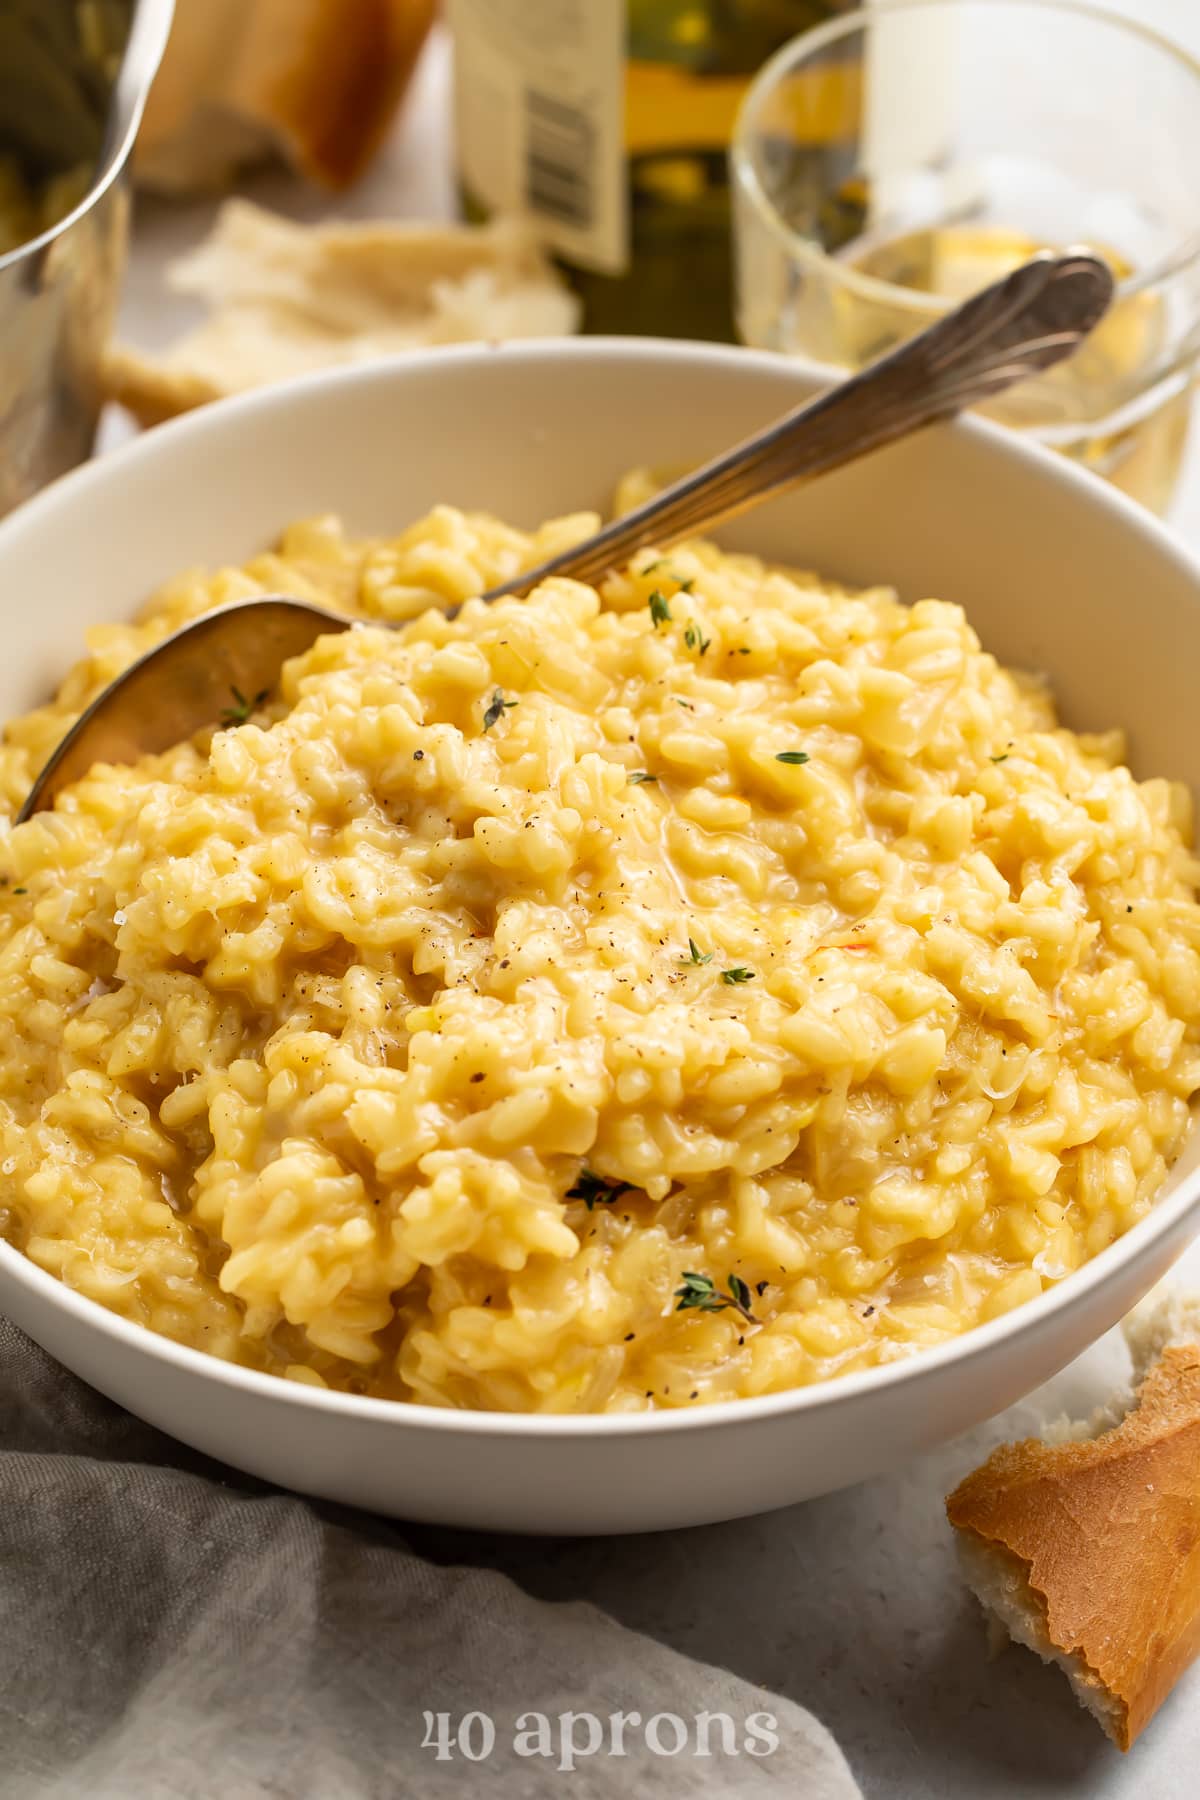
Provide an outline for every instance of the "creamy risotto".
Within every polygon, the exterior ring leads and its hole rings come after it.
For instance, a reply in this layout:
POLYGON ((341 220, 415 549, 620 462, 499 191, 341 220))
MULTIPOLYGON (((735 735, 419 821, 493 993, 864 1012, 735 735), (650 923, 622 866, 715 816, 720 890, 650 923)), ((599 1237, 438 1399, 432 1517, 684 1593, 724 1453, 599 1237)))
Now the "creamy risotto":
POLYGON ((225 727, 133 769, 99 768, 26 826, 0 829, 0 1223, 35 1264, 131 1320, 213 1354, 309 1383, 444 1406, 546 1411, 650 1409, 767 1393, 910 1355, 1028 1300, 1073 1271, 1144 1215, 1183 1139, 1200 1073, 1200 920, 1185 794, 1161 780, 1133 781, 1118 736, 1082 737, 1057 727, 1049 695, 984 653, 958 607, 933 598, 905 608, 886 589, 854 594, 695 542, 590 588, 565 580, 447 621, 439 611, 583 534, 593 519, 560 520, 532 536, 442 507, 393 541, 349 542, 332 519, 302 523, 248 568, 180 578, 154 599, 141 626, 101 628, 54 703, 9 727, 0 778, 10 811, 72 716, 133 655, 196 612, 261 591, 286 591, 406 625, 327 635, 259 703, 233 696, 225 727))

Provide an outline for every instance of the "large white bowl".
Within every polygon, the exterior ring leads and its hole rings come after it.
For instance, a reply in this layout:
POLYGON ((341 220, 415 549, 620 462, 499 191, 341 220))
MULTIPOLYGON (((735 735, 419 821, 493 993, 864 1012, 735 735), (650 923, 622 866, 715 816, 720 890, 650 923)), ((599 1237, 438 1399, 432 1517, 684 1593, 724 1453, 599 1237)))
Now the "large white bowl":
MULTIPOLYGON (((348 1397, 251 1373, 175 1345, 107 1313, 0 1243, 0 1307, 63 1363, 145 1419, 217 1458, 294 1488, 418 1520, 525 1531, 604 1533, 687 1525, 768 1509, 856 1481, 970 1426, 1047 1378, 1115 1322, 1164 1272, 1200 1227, 1200 1157, 1192 1147, 1149 1218, 1049 1295, 950 1344, 905 1362, 790 1394, 653 1416, 549 1418, 443 1411, 348 1397)), ((240 558, 266 544, 287 520, 335 509, 356 532, 390 532, 441 499, 524 522, 607 501, 616 478, 632 462, 672 465, 723 447, 812 391, 816 377, 783 359, 714 347, 597 340, 442 352, 306 381, 207 409, 68 477, 0 526, 1 717, 39 701, 74 656, 87 624, 129 616, 161 579, 190 564, 240 558)), ((932 594, 963 603, 983 639, 1004 661, 1050 671, 1067 721, 1081 727, 1129 726, 1134 767, 1200 784, 1195 684, 1200 665, 1200 567, 1146 515, 1097 481, 974 421, 938 430, 752 515, 726 541, 855 582, 892 582, 910 599, 932 594)))

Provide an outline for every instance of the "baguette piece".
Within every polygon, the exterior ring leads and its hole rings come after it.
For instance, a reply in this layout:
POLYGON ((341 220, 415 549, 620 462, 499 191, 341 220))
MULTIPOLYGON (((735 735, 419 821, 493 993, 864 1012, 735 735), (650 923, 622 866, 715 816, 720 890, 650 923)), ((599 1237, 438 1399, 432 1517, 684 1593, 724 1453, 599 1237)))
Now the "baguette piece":
POLYGON ((327 188, 344 188, 361 172, 388 125, 434 17, 437 0, 176 0, 174 23, 164 58, 150 95, 135 154, 134 171, 142 185, 175 195, 229 186, 242 167, 278 153, 312 181, 327 188))
POLYGON ((1155 1313, 1135 1315, 1129 1331, 1138 1385, 1124 1417, 1098 1416, 1099 1435, 1084 1439, 1059 1429, 1054 1443, 1034 1439, 1001 1447, 950 1495, 946 1504, 965 1578, 992 1622, 1047 1661, 1063 1668, 1076 1694, 1119 1748, 1127 1751, 1200 1650, 1200 1305, 1171 1300, 1155 1313))
POLYGON ((104 372, 106 392, 147 426, 211 400, 294 375, 414 348, 473 340, 566 335, 578 325, 578 305, 525 228, 508 221, 481 227, 380 223, 299 225, 239 198, 224 202, 210 237, 167 269, 170 289, 204 301, 208 317, 164 353, 152 355, 119 345, 110 350, 104 372))

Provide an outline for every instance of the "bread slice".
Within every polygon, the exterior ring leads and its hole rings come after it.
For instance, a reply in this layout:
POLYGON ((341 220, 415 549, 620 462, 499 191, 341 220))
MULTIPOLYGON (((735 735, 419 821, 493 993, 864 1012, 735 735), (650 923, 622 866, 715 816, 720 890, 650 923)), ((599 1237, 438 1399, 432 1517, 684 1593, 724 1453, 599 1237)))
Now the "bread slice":
POLYGON ((149 425, 213 399, 302 373, 420 347, 464 341, 569 334, 578 324, 578 305, 527 230, 511 221, 479 227, 403 223, 297 224, 238 198, 224 202, 210 238, 168 268, 170 288, 199 299, 208 307, 206 319, 163 354, 151 355, 118 344, 109 353, 104 374, 107 393, 149 425))
POLYGON ((362 170, 387 126, 436 12, 436 0, 250 0, 176 0, 174 24, 163 62, 150 95, 135 154, 135 171, 141 184, 175 195, 224 187, 247 165, 279 153, 318 185, 340 189, 362 170))
POLYGON ((1200 1650, 1200 1303, 1171 1299, 1153 1312, 1136 1315, 1128 1328, 1138 1385, 1124 1416, 1100 1415, 1099 1434, 1088 1438, 1057 1431, 1058 1442, 1030 1440, 1001 1447, 947 1498, 964 1577, 989 1616, 1008 1636, 1064 1670, 1078 1698, 1122 1750, 1128 1749, 1200 1650))

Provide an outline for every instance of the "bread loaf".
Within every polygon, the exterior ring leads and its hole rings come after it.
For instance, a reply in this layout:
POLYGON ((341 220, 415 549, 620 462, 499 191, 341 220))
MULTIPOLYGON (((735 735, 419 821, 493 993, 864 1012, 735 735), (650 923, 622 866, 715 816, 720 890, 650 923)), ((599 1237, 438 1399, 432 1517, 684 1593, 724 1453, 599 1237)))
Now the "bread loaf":
POLYGON ((211 236, 168 270, 170 287, 205 303, 207 318, 163 354, 151 356, 118 344, 109 354, 104 372, 107 392, 148 425, 213 399, 312 370, 427 346, 472 340, 565 335, 577 326, 578 305, 525 229, 501 222, 482 228, 411 223, 296 224, 243 200, 225 201, 211 236))
POLYGON ((361 171, 388 125, 436 12, 437 0, 176 0, 175 20, 163 62, 151 92, 135 156, 135 174, 145 186, 172 193, 220 189, 248 164, 279 153, 318 185, 341 189, 361 171))
POLYGON ((947 1506, 966 1579, 987 1613, 1012 1638, 1063 1669, 1080 1699, 1122 1751, 1129 1748, 1200 1650, 1200 1310, 1173 1302, 1155 1315, 1138 1319, 1130 1335, 1136 1363, 1152 1356, 1124 1417, 1093 1436, 1051 1443, 1033 1439, 1000 1448, 948 1497, 947 1506))

